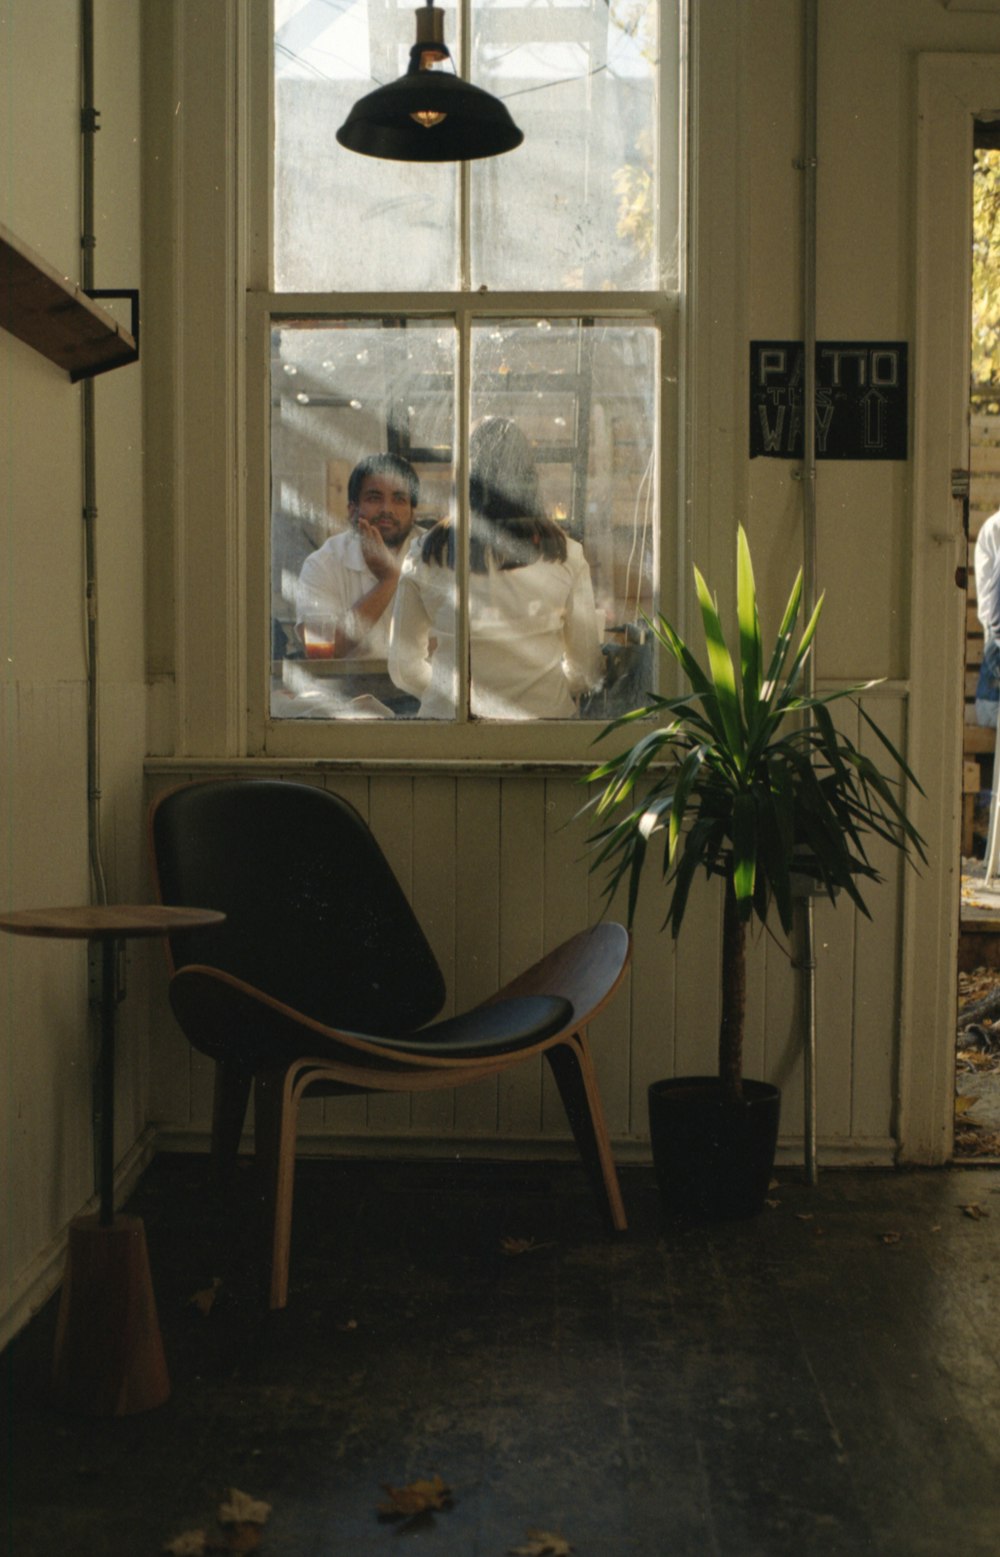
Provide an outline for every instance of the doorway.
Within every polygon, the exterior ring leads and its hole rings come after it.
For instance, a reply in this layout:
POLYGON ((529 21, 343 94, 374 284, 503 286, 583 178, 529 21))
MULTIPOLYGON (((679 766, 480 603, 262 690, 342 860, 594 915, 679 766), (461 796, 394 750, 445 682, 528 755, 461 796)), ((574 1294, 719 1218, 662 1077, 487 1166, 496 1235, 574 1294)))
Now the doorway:
POLYGON ((962 760, 961 911, 959 946, 954 1143, 955 1159, 1000 1159, 1000 884, 996 833, 1000 824, 1000 766, 996 753, 998 695, 993 663, 1000 649, 1000 365, 1000 119, 976 119, 973 134, 971 303, 968 491, 963 494, 967 518, 966 615, 962 760))

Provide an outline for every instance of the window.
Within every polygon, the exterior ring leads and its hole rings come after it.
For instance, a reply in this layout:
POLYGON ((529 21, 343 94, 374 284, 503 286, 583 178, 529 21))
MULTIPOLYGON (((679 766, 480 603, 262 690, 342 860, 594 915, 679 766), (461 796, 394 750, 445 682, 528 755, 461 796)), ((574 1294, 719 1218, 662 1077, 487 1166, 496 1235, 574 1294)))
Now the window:
POLYGON ((517 152, 469 164, 403 164, 360 157, 337 146, 335 132, 355 98, 404 72, 413 35, 414 7, 355 0, 275 0, 272 290, 251 300, 269 345, 270 569, 268 744, 288 750, 289 731, 370 721, 420 727, 585 723, 623 713, 646 695, 656 675, 643 618, 659 606, 666 381, 671 381, 676 288, 677 204, 657 192, 675 186, 675 157, 658 99, 677 73, 676 18, 655 0, 468 0, 446 12, 446 37, 457 62, 463 36, 472 59, 460 72, 503 99, 526 136, 517 152))

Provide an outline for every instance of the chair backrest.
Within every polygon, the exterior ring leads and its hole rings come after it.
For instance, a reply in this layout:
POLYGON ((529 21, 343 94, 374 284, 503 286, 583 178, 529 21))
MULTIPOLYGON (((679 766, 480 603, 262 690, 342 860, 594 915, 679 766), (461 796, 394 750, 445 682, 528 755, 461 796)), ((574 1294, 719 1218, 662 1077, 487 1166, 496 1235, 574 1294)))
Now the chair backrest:
POLYGON ((160 898, 167 904, 212 907, 227 914, 225 924, 170 937, 174 967, 199 963, 225 970, 307 1016, 331 1026, 386 1036, 415 1030, 438 1014, 445 998, 444 978, 408 901, 367 825, 349 803, 315 786, 265 779, 196 782, 163 795, 150 808, 150 838, 160 898))

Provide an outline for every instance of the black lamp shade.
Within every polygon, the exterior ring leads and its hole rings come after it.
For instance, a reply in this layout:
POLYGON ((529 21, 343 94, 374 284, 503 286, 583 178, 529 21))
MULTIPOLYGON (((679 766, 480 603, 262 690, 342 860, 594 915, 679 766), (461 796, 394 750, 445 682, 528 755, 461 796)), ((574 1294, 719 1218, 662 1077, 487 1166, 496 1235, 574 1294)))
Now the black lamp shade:
POLYGON ((471 160, 494 156, 518 147, 524 138, 501 100, 453 75, 438 71, 412 70, 403 77, 364 96, 352 108, 335 137, 342 146, 360 154, 390 160, 432 162, 471 160), (442 113, 446 116, 442 122, 425 128, 410 116, 416 112, 442 113))

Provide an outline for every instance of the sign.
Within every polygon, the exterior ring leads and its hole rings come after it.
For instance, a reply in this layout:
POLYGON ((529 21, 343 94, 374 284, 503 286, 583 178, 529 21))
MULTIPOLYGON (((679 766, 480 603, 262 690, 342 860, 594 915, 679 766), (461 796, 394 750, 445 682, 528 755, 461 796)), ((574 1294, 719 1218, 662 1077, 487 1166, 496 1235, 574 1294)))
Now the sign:
MULTIPOLYGON (((907 459, 908 345, 904 342, 816 342, 816 459, 901 460, 907 459)), ((803 459, 803 431, 804 346, 800 341, 753 341, 750 347, 750 457, 803 459)))

